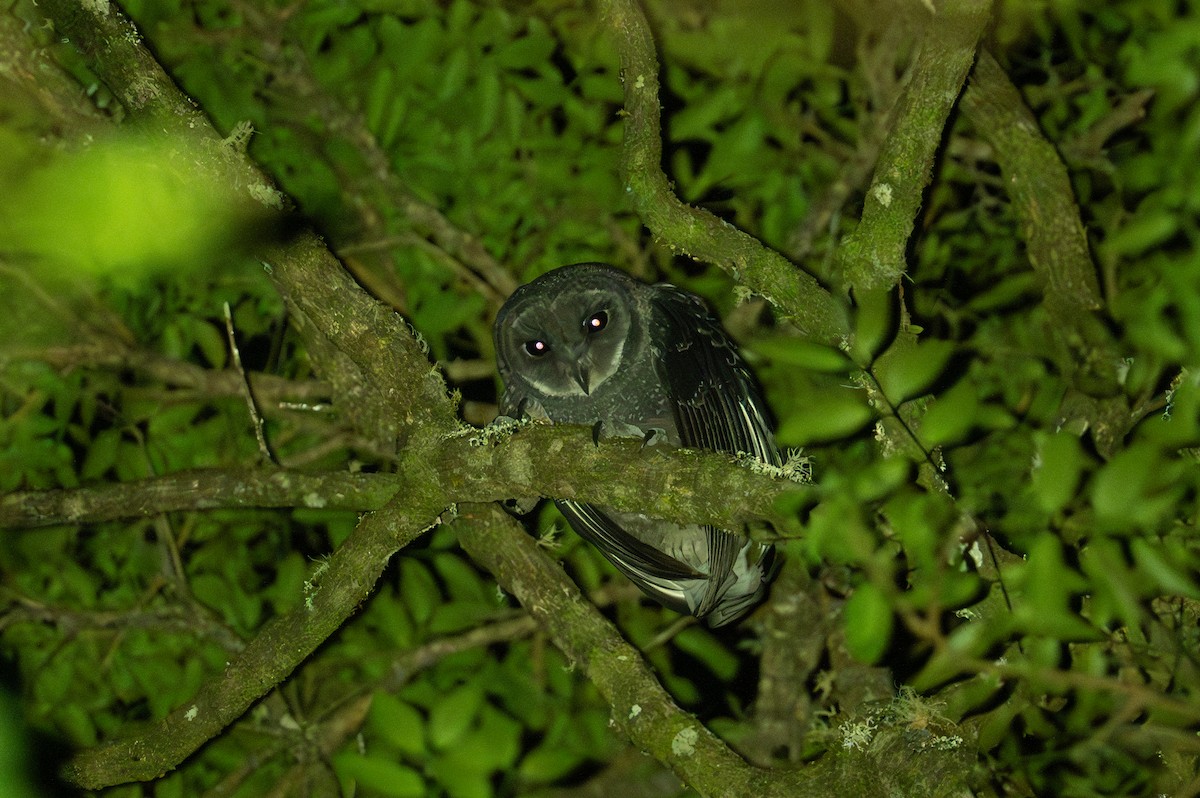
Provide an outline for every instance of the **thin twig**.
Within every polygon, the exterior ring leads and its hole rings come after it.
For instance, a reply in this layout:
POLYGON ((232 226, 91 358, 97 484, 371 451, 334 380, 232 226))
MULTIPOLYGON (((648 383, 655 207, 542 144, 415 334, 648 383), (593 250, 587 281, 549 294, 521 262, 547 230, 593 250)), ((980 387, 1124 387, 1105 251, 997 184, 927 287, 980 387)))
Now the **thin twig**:
POLYGON ((237 341, 229 302, 225 302, 223 306, 226 332, 235 368, 240 377, 243 395, 256 437, 260 453, 265 460, 278 466, 277 460, 266 440, 262 416, 259 412, 247 374, 243 366, 237 341))

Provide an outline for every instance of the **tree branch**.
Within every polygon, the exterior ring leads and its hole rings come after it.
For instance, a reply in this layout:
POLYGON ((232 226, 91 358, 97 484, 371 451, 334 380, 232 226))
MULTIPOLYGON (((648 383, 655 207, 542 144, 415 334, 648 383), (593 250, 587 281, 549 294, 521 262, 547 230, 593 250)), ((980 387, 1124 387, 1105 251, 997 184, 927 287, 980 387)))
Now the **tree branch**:
POLYGON ((1090 428, 1100 450, 1107 457, 1136 421, 1120 388, 1117 372, 1122 356, 1097 312, 1103 307, 1099 284, 1067 169, 1056 149, 1044 136, 1021 95, 991 53, 981 52, 961 104, 975 131, 991 145, 1009 197, 1021 226, 1027 255, 1043 289, 1043 304, 1052 322, 1045 331, 1051 343, 1048 354, 1064 374, 1071 376, 1071 387, 1061 409, 1063 420, 1076 430, 1075 420, 1090 428))
MULTIPOLYGON (((710 523, 737 530, 751 520, 768 520, 781 526, 788 522, 774 507, 781 496, 813 488, 757 472, 721 453, 642 446, 636 439, 612 439, 594 445, 590 427, 529 425, 498 443, 480 445, 484 438, 455 437, 443 440, 427 459, 426 474, 447 497, 447 503, 497 501, 519 496, 571 498, 693 523, 710 523)), ((19 492, 0 496, 0 528, 30 528, 64 524, 93 523, 176 511, 250 507, 303 507, 365 511, 382 508, 412 481, 405 458, 394 474, 304 473, 284 470, 232 469, 187 472, 134 482, 71 489, 19 492)))
POLYGON ((241 715, 273 687, 284 679, 343 623, 369 595, 390 556, 427 529, 445 506, 444 497, 429 489, 430 481, 417 471, 393 504, 363 518, 349 538, 331 555, 304 605, 267 623, 228 664, 223 672, 207 680, 193 699, 141 733, 79 752, 64 768, 65 778, 87 789, 97 789, 121 783, 158 778, 170 770, 241 715))
POLYGON ((427 350, 416 332, 399 315, 364 292, 316 236, 308 232, 288 247, 277 251, 271 265, 275 283, 288 300, 289 310, 302 334, 334 343, 338 355, 354 367, 352 371, 340 366, 328 377, 334 388, 336 405, 340 413, 355 420, 356 429, 383 443, 401 437, 401 446, 411 434, 431 439, 459 428, 455 403, 448 396, 443 378, 428 358, 427 350))
POLYGON ((905 252, 925 190, 931 179, 935 159, 943 139, 946 123, 974 61, 977 44, 991 16, 992 0, 948 0, 938 5, 936 16, 928 25, 907 86, 901 95, 893 124, 878 160, 872 185, 868 191, 859 227, 843 241, 835 258, 835 272, 856 290, 888 289, 896 284, 906 269, 905 252))
POLYGON ((831 752, 800 770, 765 771, 748 765, 711 732, 675 705, 641 657, 580 593, 563 571, 517 523, 493 505, 471 505, 463 507, 454 525, 460 544, 475 561, 495 575, 504 589, 513 594, 550 635, 559 649, 594 683, 612 707, 612 723, 637 746, 668 766, 685 782, 702 795, 721 796, 754 795, 785 798, 838 794, 874 798, 895 795, 949 796, 962 794, 974 754, 965 743, 949 750, 922 749, 920 740, 898 728, 882 729, 859 747, 831 752))
POLYGON ((645 225, 670 249, 713 263, 728 271, 736 280, 766 298, 789 321, 812 339, 837 346, 850 331, 844 308, 817 280, 748 234, 732 226, 703 209, 687 205, 677 197, 661 167, 662 151, 659 94, 659 67, 650 30, 638 0, 603 0, 600 6, 617 42, 623 78, 626 121, 621 169, 633 206, 645 225))
POLYGON ((962 107, 975 130, 991 145, 1001 169, 1005 187, 1020 221, 1030 262, 1045 286, 1047 304, 1054 308, 1092 311, 1101 308, 1100 289, 1079 212, 1066 168, 1053 145, 1046 140, 1023 98, 994 57, 985 50, 980 54, 962 99, 962 107))
MULTIPOLYGON (((178 359, 164 356, 152 351, 130 347, 110 337, 76 345, 13 351, 10 356, 15 359, 36 360, 57 369, 100 368, 116 371, 128 369, 174 388, 188 389, 209 398, 239 396, 241 389, 241 377, 237 372, 227 369, 210 369, 178 359)), ((253 372, 246 374, 255 397, 262 402, 264 411, 271 410, 272 404, 285 401, 302 402, 326 401, 331 395, 331 387, 322 380, 292 380, 268 373, 253 372)))
POLYGON ((558 648, 595 684, 613 708, 612 721, 632 742, 672 768, 680 778, 704 795, 782 795, 778 789, 768 791, 768 785, 786 786, 786 794, 795 798, 820 795, 825 789, 801 773, 772 774, 752 768, 695 719, 680 710, 656 679, 642 658, 580 593, 558 564, 548 557, 517 523, 493 505, 473 505, 463 508, 454 526, 461 545, 475 561, 495 575, 503 588, 514 595, 549 633, 558 648))

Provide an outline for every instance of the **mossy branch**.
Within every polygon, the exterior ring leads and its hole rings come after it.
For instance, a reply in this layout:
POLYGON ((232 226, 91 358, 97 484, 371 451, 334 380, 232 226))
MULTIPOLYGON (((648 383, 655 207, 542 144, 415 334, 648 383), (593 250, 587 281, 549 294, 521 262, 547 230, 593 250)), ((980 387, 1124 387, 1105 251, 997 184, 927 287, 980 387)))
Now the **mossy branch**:
POLYGON ((1047 304, 1055 309, 1098 310, 1102 303, 1098 281, 1066 167, 1055 148, 1042 134, 1037 121, 1000 65, 988 51, 982 51, 979 56, 962 99, 962 108, 975 131, 990 144, 1001 169, 1005 188, 1020 221, 1030 262, 1045 287, 1047 304))
POLYGON ((1090 428, 1102 452, 1107 456, 1136 421, 1119 388, 1118 370, 1122 356, 1100 314, 1104 302, 1067 169, 1055 146, 1046 139, 1020 93, 991 54, 982 51, 963 96, 962 107, 974 130, 991 146, 1012 206, 1019 220, 1029 261, 1043 288, 1043 304, 1051 322, 1047 329, 1051 344, 1048 354, 1064 374, 1071 375, 1072 388, 1063 409, 1063 419, 1071 429, 1090 428))
POLYGON ((705 210, 686 204, 677 197, 661 167, 662 152, 658 65, 654 42, 644 13, 637 0, 603 0, 601 7, 618 45, 624 85, 625 135, 621 166, 625 185, 636 212, 661 243, 684 254, 716 264, 730 273, 734 279, 767 299, 781 315, 814 340, 836 345, 850 332, 844 305, 811 276, 754 238, 705 210))
POLYGON ((590 427, 531 425, 489 444, 460 435, 436 444, 412 447, 398 463, 398 473, 353 474, 342 472, 313 473, 259 469, 217 469, 173 474, 141 481, 56 490, 17 492, 0 496, 0 528, 16 530, 66 524, 97 523, 169 512, 238 508, 293 507, 370 511, 383 508, 410 484, 410 452, 420 451, 426 478, 446 496, 446 503, 498 501, 516 496, 571 498, 690 523, 708 523, 736 530, 753 519, 785 523, 775 505, 784 495, 814 490, 808 486, 762 474, 720 453, 642 446, 638 439, 612 439, 594 445, 590 427))
POLYGON ((835 271, 856 291, 888 289, 896 285, 907 268, 905 254, 922 202, 924 191, 931 181, 936 157, 943 140, 946 124, 974 62, 978 43, 991 17, 992 0, 948 0, 937 5, 936 15, 928 24, 908 82, 899 99, 892 127, 882 148, 858 227, 842 242, 835 257, 835 271))
POLYGON ((701 796, 765 796, 784 798, 848 795, 872 798, 897 795, 948 796, 962 794, 975 755, 966 741, 944 750, 922 748, 922 738, 905 733, 904 729, 871 727, 858 747, 846 747, 798 770, 763 770, 749 765, 692 716, 682 711, 664 690, 643 659, 600 614, 559 567, 519 525, 493 505, 467 505, 453 525, 461 545, 474 560, 495 575, 503 588, 514 595, 550 634, 559 650, 594 683, 612 707, 612 721, 634 744, 668 766, 701 796))
POLYGON ((424 531, 444 503, 444 498, 429 490, 430 481, 415 473, 393 503, 361 520, 349 538, 329 557, 314 590, 298 608, 267 623, 222 672, 208 679, 193 698, 141 732, 80 751, 66 765, 62 774, 74 783, 90 790, 133 781, 144 781, 161 777, 244 713, 255 702, 283 680, 348 619, 367 598, 392 555, 424 531))

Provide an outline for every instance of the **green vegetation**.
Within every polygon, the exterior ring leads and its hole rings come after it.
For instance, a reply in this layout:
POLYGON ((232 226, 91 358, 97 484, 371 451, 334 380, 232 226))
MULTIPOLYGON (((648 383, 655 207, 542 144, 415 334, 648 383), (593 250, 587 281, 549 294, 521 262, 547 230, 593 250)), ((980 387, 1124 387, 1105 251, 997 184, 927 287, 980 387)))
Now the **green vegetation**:
MULTIPOLYGON (((0 720, 0 739, 31 749, 24 725, 65 745, 41 763, 79 788, 114 796, 377 795, 381 796, 728 795, 1193 795, 1200 791, 1200 469, 1200 177, 1200 9, 1176 1, 654 0, 641 9, 630 0, 130 1, 9 0, 0 16, 0 650, 18 685, 0 720), (478 433, 496 412, 491 319, 512 288, 559 264, 598 259, 706 296, 755 365, 805 484, 779 479, 725 459, 611 440, 593 446, 588 430, 529 426, 478 433), (517 523, 495 503, 538 496, 573 496, 685 520, 720 522, 776 539, 786 559, 768 603, 737 629, 711 631, 647 603, 546 506, 517 523)), ((27 762, 5 756, 4 782, 24 782, 27 762)))

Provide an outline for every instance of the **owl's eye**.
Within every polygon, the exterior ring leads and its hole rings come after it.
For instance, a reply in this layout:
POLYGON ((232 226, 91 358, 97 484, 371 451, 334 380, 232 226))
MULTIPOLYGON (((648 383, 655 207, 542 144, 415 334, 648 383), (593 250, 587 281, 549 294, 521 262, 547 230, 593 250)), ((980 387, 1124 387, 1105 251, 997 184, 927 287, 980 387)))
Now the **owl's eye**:
POLYGON ((607 312, 602 310, 593 314, 585 321, 584 326, 585 332, 590 333, 594 333, 602 331, 607 326, 609 319, 607 312))
POLYGON ((545 340, 536 339, 525 342, 524 347, 525 351, 532 357, 539 358, 550 352, 550 346, 545 340))

